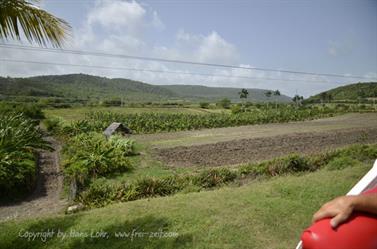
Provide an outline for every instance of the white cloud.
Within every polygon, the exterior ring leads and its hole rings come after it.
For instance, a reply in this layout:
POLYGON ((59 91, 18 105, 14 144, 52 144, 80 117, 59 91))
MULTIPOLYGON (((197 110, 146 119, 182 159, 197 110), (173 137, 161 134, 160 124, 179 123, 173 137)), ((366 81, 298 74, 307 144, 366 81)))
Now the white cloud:
POLYGON ((335 57, 348 55, 352 53, 355 46, 354 42, 351 40, 338 41, 334 41, 330 40, 328 46, 328 54, 335 57))
POLYGON ((209 35, 204 38, 198 50, 199 56, 199 60, 203 62, 226 63, 234 63, 238 61, 238 54, 235 46, 226 41, 216 32, 212 31, 209 35))
POLYGON ((99 24, 103 26, 106 30, 120 30, 126 28, 128 32, 138 32, 142 27, 146 13, 146 11, 140 4, 135 1, 106 0, 97 2, 95 7, 88 13, 87 21, 89 25, 99 24))
POLYGON ((207 63, 230 64, 239 64, 239 54, 235 45, 228 42, 215 31, 213 31, 207 35, 197 34, 189 34, 182 29, 177 32, 175 38, 175 42, 173 46, 169 48, 165 46, 158 47, 154 47, 153 51, 155 56, 173 59, 187 60, 207 63))

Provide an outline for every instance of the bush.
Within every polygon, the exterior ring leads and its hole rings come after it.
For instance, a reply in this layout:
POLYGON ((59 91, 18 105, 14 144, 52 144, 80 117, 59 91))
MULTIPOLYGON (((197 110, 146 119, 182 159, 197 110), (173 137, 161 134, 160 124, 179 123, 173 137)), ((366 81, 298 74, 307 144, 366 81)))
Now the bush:
POLYGON ((208 109, 210 104, 207 102, 202 102, 200 103, 199 104, 200 108, 207 109, 208 109))
POLYGON ((77 200, 81 202, 83 204, 87 206, 100 207, 104 206, 110 203, 114 198, 114 186, 110 185, 105 181, 107 180, 100 178, 102 179, 98 179, 92 183, 89 187, 87 191, 83 192, 79 195, 77 200))
POLYGON ((63 119, 59 117, 50 117, 52 118, 45 119, 43 122, 43 123, 47 130, 48 131, 55 133, 61 132, 60 131, 63 126, 63 119))
POLYGON ((307 171, 311 169, 307 159, 298 155, 294 154, 282 159, 270 161, 272 162, 267 167, 269 175, 274 176, 281 175, 289 173, 293 173, 307 171))
POLYGON ((81 186, 85 185, 89 181, 98 177, 99 176, 105 176, 111 173, 118 172, 123 172, 131 169, 132 167, 130 162, 126 156, 127 155, 123 149, 124 147, 121 142, 116 143, 108 141, 101 133, 92 133, 83 134, 83 133, 72 138, 67 142, 68 146, 64 147, 64 151, 66 158, 64 165, 65 169, 65 174, 72 179, 76 179, 81 186))
POLYGON ((109 138, 109 142, 116 150, 123 151, 124 156, 133 155, 135 155, 136 154, 135 143, 134 141, 130 139, 126 139, 123 137, 119 135, 114 135, 109 138))
POLYGON ((329 162, 326 166, 327 169, 330 170, 338 170, 353 166, 360 164, 360 161, 354 159, 348 156, 344 156, 336 158, 335 158, 329 162))
POLYGON ((238 114, 242 112, 242 108, 241 105, 237 104, 238 105, 233 105, 231 108, 231 110, 232 114, 238 114))
POLYGON ((202 171, 199 175, 194 178, 194 184, 200 187, 205 188, 209 188, 216 187, 225 183, 232 181, 237 177, 236 173, 226 168, 221 168, 219 169, 211 169, 202 171))
POLYGON ((221 107, 225 109, 229 109, 231 105, 231 100, 230 100, 226 98, 225 98, 221 100, 216 104, 216 105, 221 107))

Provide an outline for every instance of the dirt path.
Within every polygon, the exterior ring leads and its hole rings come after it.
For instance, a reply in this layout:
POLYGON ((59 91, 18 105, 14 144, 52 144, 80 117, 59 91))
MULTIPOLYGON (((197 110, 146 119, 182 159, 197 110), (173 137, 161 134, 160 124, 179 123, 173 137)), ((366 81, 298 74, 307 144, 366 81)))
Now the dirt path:
POLYGON ((59 143, 52 137, 46 137, 45 140, 49 141, 54 149, 54 152, 44 151, 40 152, 38 161, 39 171, 38 179, 36 187, 32 195, 25 199, 24 201, 10 204, 6 206, 0 206, 0 221, 2 221, 19 218, 36 217, 43 215, 61 212, 67 204, 66 200, 61 199, 61 195, 63 187, 63 177, 60 171, 59 160, 59 154, 61 147, 59 143))
POLYGON ((330 149, 331 148, 337 148, 356 143, 377 143, 377 125, 375 128, 347 129, 324 132, 296 133, 292 133, 288 135, 282 135, 270 137, 263 137, 248 139, 237 140, 186 147, 182 146, 155 150, 156 157, 170 166, 178 167, 201 166, 213 166, 232 165, 270 159, 292 153, 310 154, 330 149))
POLYGON ((254 125, 235 127, 211 129, 205 129, 197 131, 189 131, 165 133, 145 135, 136 135, 132 137, 138 142, 149 145, 153 148, 170 148, 178 146, 190 146, 229 141, 235 140, 257 138, 265 138, 296 133, 325 132, 347 129, 358 128, 356 129, 377 127, 377 113, 367 113, 363 114, 355 113, 351 113, 334 117, 309 121, 285 123, 254 125))

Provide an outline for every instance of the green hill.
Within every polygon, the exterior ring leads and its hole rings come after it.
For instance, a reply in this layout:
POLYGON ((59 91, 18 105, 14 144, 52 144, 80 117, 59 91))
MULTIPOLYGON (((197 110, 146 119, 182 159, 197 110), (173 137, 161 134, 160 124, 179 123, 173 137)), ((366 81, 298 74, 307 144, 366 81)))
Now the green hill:
POLYGON ((141 99, 145 101, 150 101, 158 99, 162 100, 176 97, 174 93, 166 89, 160 87, 126 79, 111 79, 107 78, 82 74, 73 74, 69 75, 61 75, 41 76, 25 78, 0 78, 0 90, 3 95, 20 96, 51 97, 73 98, 82 99, 110 99, 123 98, 130 101, 137 101, 141 99))
MULTIPOLYGON (((108 78, 81 74, 71 74, 67 75, 59 75, 41 76, 22 78, 0 77, 0 96, 7 97, 13 97, 26 96, 31 98, 50 97, 66 99, 101 101, 102 100, 118 100, 122 99, 127 102, 168 101, 184 100, 197 101, 215 101, 224 98, 228 98, 234 101, 239 101, 238 92, 241 90, 237 88, 227 88, 181 85, 172 85, 166 86, 153 85, 127 79, 116 78, 112 79, 108 78)), ((269 101, 287 102, 291 99, 286 96, 272 96, 268 99, 264 93, 268 90, 256 89, 249 89, 248 101, 269 101)))
POLYGON ((359 99, 376 98, 377 96, 377 82, 369 82, 367 83, 360 83, 352 84, 335 88, 318 94, 310 97, 307 101, 312 102, 329 101, 327 100, 336 101, 358 101, 359 99))

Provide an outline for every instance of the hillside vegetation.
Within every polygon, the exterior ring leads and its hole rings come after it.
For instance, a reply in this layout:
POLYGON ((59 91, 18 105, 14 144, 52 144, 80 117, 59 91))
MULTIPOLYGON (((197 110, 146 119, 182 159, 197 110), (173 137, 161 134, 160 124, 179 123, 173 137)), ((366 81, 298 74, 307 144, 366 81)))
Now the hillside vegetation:
MULTIPOLYGON (((239 102, 240 98, 238 92, 241 90, 238 88, 216 87, 210 87, 198 85, 164 85, 163 87, 168 90, 173 92, 183 98, 190 99, 200 98, 210 100, 217 100, 225 98, 229 99, 233 102, 239 102)), ((272 95, 268 97, 265 96, 266 90, 258 89, 247 89, 249 93, 248 99, 261 102, 266 101, 289 102, 291 102, 291 98, 287 96, 283 95, 277 96, 272 95)))
POLYGON ((360 83, 352 84, 335 88, 318 94, 311 97, 306 101, 311 102, 317 102, 324 101, 322 102, 337 101, 352 101, 354 102, 370 98, 377 98, 377 82, 370 82, 368 83, 360 83))
MULTIPOLYGON (((178 85, 170 86, 162 86, 147 84, 142 82, 118 78, 110 79, 105 77, 101 77, 82 74, 71 74, 69 75, 58 75, 42 76, 23 78, 0 77, 0 97, 6 98, 10 96, 25 96, 37 98, 44 97, 63 99, 70 102, 85 101, 89 100, 93 102, 106 101, 115 101, 134 102, 161 101, 182 101, 186 100, 193 101, 216 101, 225 98, 235 101, 240 101, 238 93, 241 90, 237 88, 226 88, 178 85)), ((267 90, 257 89, 249 89, 248 101, 266 101, 289 102, 290 98, 284 95, 267 97, 264 95, 267 90)))

